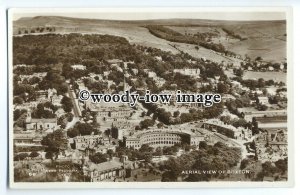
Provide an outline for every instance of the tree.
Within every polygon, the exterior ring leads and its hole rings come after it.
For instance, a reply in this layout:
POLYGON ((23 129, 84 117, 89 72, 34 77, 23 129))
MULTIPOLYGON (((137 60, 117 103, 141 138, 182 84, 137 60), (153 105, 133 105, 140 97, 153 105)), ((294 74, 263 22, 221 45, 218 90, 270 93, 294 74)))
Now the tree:
POLYGON ((204 148, 202 149, 206 149, 208 146, 206 142, 204 141, 200 141, 199 144, 199 149, 204 148))
POLYGON ((143 117, 147 114, 146 113, 144 110, 141 114, 141 117, 143 117))
POLYGON ((103 154, 98 152, 96 154, 92 155, 89 156, 90 159, 93 163, 97 164, 102 163, 107 161, 108 154, 107 156, 107 154, 103 154))
POLYGON ((173 182, 177 181, 177 175, 172 171, 166 171, 162 174, 162 178, 161 181, 164 182, 173 182))
POLYGON ((68 92, 68 87, 66 83, 62 83, 64 84, 58 85, 57 89, 57 93, 58 95, 62 95, 68 92))
POLYGON ((107 151, 107 155, 111 158, 110 159, 112 158, 114 153, 112 149, 108 149, 107 151))
POLYGON ((221 116, 220 119, 222 121, 226 124, 231 124, 231 119, 230 115, 225 115, 227 116, 221 116))
POLYGON ((91 125, 87 123, 83 123, 77 122, 73 128, 74 129, 78 130, 80 135, 84 136, 85 135, 91 135, 92 132, 96 132, 95 131, 91 125))
POLYGON ((235 69, 233 70, 235 75, 239 77, 242 77, 244 73, 244 72, 240 67, 239 69, 235 69))
POLYGON ((227 85, 223 83, 218 83, 217 88, 217 92, 223 94, 223 93, 227 93, 229 89, 227 85))
POLYGON ((66 126, 65 116, 64 115, 60 117, 59 117, 57 121, 57 123, 63 130, 66 126))
POLYGON ((268 107, 267 106, 262 104, 258 104, 257 107, 258 110, 260 111, 264 111, 268 109, 268 107))
POLYGON ((159 128, 161 128, 165 125, 164 124, 160 122, 160 123, 157 124, 158 129, 159 128))
POLYGON ((70 128, 72 129, 68 129, 67 134, 68 137, 73 138, 79 135, 79 130, 76 128, 70 128))
POLYGON ((279 159, 279 160, 275 162, 275 166, 279 169, 280 169, 282 173, 286 172, 288 168, 288 164, 286 163, 288 163, 288 159, 286 158, 284 159, 279 159))
POLYGON ((23 99, 21 97, 17 96, 18 97, 14 97, 13 102, 14 105, 21 104, 23 103, 23 99))
POLYGON ((273 176, 273 174, 277 172, 277 167, 273 166, 272 162, 268 161, 267 161, 263 163, 262 166, 262 171, 265 177, 266 176, 273 176))
POLYGON ((30 153, 29 156, 29 157, 34 158, 39 156, 40 154, 38 152, 34 151, 30 153))
POLYGON ((112 138, 117 139, 118 139, 119 135, 119 129, 117 127, 113 126, 112 126, 111 130, 111 134, 112 138))
POLYGON ((153 152, 154 149, 147 144, 143 144, 139 150, 141 152, 146 152, 150 153, 153 152))
POLYGON ((150 163, 152 159, 153 155, 152 157, 152 153, 146 153, 144 154, 143 154, 142 158, 146 161, 144 162, 150 163))
POLYGON ((236 128, 239 127, 245 127, 245 126, 247 123, 248 122, 244 119, 239 119, 235 121, 235 123, 234 121, 232 125, 236 127, 236 128))
POLYGON ((46 151, 48 152, 52 152, 57 156, 60 151, 63 150, 67 149, 68 141, 65 137, 63 131, 61 130, 57 130, 52 133, 47 134, 42 140, 41 143, 44 146, 46 146, 46 151))
POLYGON ((162 156, 163 155, 163 151, 161 147, 157 147, 155 150, 155 153, 154 151, 153 155, 158 156, 162 156))
POLYGON ((66 113, 66 117, 68 122, 71 122, 73 120, 74 116, 72 113, 66 113))
POLYGON ((249 164, 250 163, 249 159, 244 159, 241 161, 240 168, 241 170, 245 169, 249 164))
POLYGON ((192 115, 189 113, 183 113, 180 115, 180 119, 182 123, 184 123, 189 122, 193 120, 192 115))
POLYGON ((14 121, 18 120, 20 116, 21 116, 25 113, 27 113, 27 110, 23 109, 22 110, 18 109, 16 109, 15 111, 14 109, 13 115, 14 121))
POLYGON ((252 135, 258 134, 259 133, 258 124, 258 123, 255 116, 254 118, 253 116, 252 121, 252 135))
POLYGON ((256 57, 255 61, 262 61, 263 60, 261 56, 257 56, 259 57, 256 57))
POLYGON ((50 104, 47 105, 47 103, 43 104, 44 103, 40 103, 36 106, 38 107, 33 111, 32 116, 34 118, 54 118, 56 116, 53 112, 53 110, 45 109, 45 104, 46 106, 46 108, 52 107, 50 108, 54 109, 54 106, 50 103, 52 102, 47 102, 49 103, 53 106, 48 105, 50 104))
POLYGON ((54 153, 52 151, 48 151, 47 153, 46 151, 45 158, 48 159, 49 159, 53 160, 54 156, 54 153))
POLYGON ((259 78, 258 80, 258 84, 257 87, 260 88, 264 88, 265 86, 265 82, 263 78, 259 78))
POLYGON ((141 120, 140 125, 141 129, 145 129, 149 127, 149 126, 153 126, 155 122, 155 121, 150 119, 146 119, 142 121, 141 120))
POLYGON ((19 153, 21 154, 16 154, 18 155, 14 156, 14 161, 19 161, 23 160, 28 157, 28 154, 26 153, 19 153))
POLYGON ((62 100, 61 101, 62 106, 65 112, 71 112, 73 107, 73 106, 72 102, 70 98, 66 96, 63 96, 62 100))
POLYGON ((174 111, 173 116, 174 117, 178 117, 180 114, 181 113, 177 110, 178 111, 174 111))
POLYGON ((32 85, 40 82, 40 79, 37 77, 33 77, 29 79, 29 84, 32 85))
POLYGON ((157 116, 159 120, 159 121, 163 122, 163 123, 168 125, 169 123, 170 125, 170 117, 172 116, 170 112, 168 112, 163 108, 160 108, 156 109, 156 111, 155 115, 157 115, 157 116))

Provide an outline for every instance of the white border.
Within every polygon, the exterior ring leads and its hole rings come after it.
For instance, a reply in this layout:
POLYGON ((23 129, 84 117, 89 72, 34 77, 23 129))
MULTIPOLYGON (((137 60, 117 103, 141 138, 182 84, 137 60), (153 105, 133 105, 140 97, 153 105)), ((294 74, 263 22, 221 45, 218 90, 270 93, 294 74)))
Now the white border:
POLYGON ((203 8, 195 7, 176 7, 170 8, 152 7, 113 8, 108 8, 11 8, 8 12, 8 56, 9 100, 9 181, 10 188, 17 189, 75 189, 82 188, 86 189, 97 188, 224 188, 235 187, 239 188, 246 187, 294 187, 294 146, 293 107, 294 103, 293 96, 293 73, 292 46, 293 35, 292 30, 292 7, 245 7, 207 7, 203 8), (100 182, 96 183, 82 182, 31 182, 14 182, 13 179, 14 174, 13 169, 13 113, 12 109, 13 105, 12 98, 13 100, 12 87, 13 82, 12 69, 12 56, 13 14, 18 12, 25 13, 59 12, 64 13, 69 13, 74 12, 78 13, 93 12, 117 12, 121 13, 132 12, 137 12, 142 13, 147 12, 151 13, 160 12, 170 13, 171 12, 206 12, 286 12, 287 30, 287 58, 288 68, 287 72, 288 112, 288 182, 241 182, 237 181, 233 182, 229 181, 221 182, 100 182))

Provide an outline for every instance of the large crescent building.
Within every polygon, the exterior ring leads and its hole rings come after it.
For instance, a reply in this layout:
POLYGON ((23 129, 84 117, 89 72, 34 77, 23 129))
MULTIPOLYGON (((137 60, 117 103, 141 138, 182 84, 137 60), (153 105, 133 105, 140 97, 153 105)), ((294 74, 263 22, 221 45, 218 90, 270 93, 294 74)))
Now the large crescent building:
POLYGON ((200 130, 194 129, 187 129, 181 128, 177 126, 176 128, 174 127, 164 128, 160 129, 154 128, 143 131, 138 132, 130 136, 126 136, 125 135, 124 140, 126 147, 130 148, 131 147, 135 149, 139 149, 143 144, 146 144, 150 146, 155 148, 157 147, 172 146, 176 144, 187 143, 185 144, 199 146, 199 142, 204 141, 204 134, 199 131, 200 130))

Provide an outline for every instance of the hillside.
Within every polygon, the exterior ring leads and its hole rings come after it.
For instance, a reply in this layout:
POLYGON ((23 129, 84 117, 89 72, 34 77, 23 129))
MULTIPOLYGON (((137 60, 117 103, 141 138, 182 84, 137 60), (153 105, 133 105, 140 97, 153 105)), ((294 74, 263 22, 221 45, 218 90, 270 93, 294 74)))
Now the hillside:
MULTIPOLYGON (((201 36, 205 35, 204 40, 211 44, 222 44, 228 51, 233 52, 243 57, 246 55, 253 59, 260 55, 265 61, 283 61, 286 57, 286 21, 227 21, 213 20, 191 19, 172 19, 150 20, 121 21, 115 20, 105 20, 93 19, 75 18, 56 16, 38 16, 32 17, 21 18, 13 23, 14 35, 23 34, 27 29, 27 33, 33 32, 38 33, 53 32, 58 33, 70 33, 74 32, 90 34, 107 34, 125 37, 131 43, 157 48, 174 53, 178 53, 178 50, 174 49, 172 40, 165 39, 154 35, 150 33, 146 26, 151 25, 157 25, 168 28, 185 36, 201 36), (40 32, 41 28, 46 28, 49 30, 40 32), (37 32, 37 27, 39 31, 37 32), (232 34, 227 33, 232 32, 232 34)), ((220 59, 220 56, 215 54, 210 49, 202 48, 199 51, 199 57, 203 57, 203 55, 209 53, 208 58, 212 60, 216 59, 220 59)), ((197 57, 197 51, 192 51, 193 55, 197 57)), ((233 62, 225 57, 224 61, 233 62)))

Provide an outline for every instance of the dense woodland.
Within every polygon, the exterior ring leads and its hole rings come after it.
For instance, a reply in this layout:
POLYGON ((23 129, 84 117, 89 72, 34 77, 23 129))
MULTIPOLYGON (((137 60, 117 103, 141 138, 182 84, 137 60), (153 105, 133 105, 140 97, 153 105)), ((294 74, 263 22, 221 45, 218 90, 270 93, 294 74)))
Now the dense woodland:
POLYGON ((216 44, 217 43, 208 42, 209 38, 213 35, 209 34, 203 34, 194 36, 186 34, 187 35, 182 35, 182 34, 171 29, 163 26, 157 25, 149 25, 147 26, 146 26, 151 34, 160 38, 165 39, 169 41, 183 43, 193 44, 201 46, 205 48, 213 50, 222 53, 233 55, 234 53, 228 50, 220 43, 216 44))

